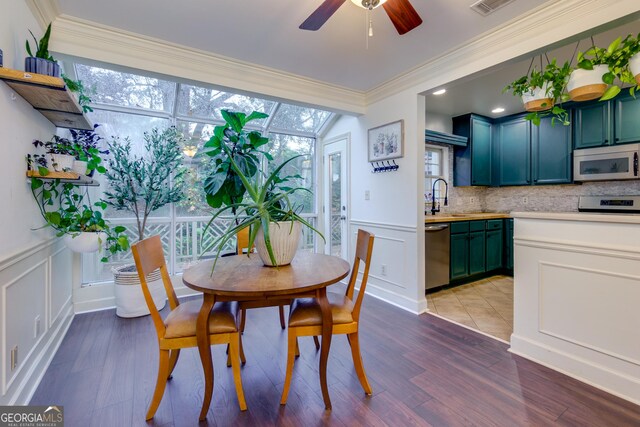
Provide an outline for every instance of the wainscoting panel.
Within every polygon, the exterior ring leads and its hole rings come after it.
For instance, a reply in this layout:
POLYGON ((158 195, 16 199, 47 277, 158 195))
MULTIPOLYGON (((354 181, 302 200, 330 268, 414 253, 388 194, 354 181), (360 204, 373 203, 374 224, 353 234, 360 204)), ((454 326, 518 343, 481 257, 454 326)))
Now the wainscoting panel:
POLYGON ((0 316, 1 327, 0 346, 2 352, 1 377, 2 394, 0 401, 2 405, 27 404, 41 377, 44 373, 64 335, 73 317, 71 298, 71 254, 58 238, 20 252, 0 261, 0 305, 2 312, 0 316), (13 353, 14 363, 12 367, 12 350, 17 347, 17 352, 13 353))
POLYGON ((426 300, 423 292, 418 291, 419 287, 417 281, 417 262, 415 249, 417 244, 416 228, 393 224, 378 224, 365 221, 351 220, 350 225, 349 261, 353 259, 357 236, 357 229, 363 229, 375 234, 375 240, 367 290, 368 294, 414 313, 422 313, 426 308, 426 300))

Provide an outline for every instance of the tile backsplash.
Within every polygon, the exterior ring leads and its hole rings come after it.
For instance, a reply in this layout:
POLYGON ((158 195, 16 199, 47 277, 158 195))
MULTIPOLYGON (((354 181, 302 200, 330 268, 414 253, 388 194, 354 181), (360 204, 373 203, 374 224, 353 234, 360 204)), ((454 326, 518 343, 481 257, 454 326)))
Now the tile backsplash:
MULTIPOLYGON (((565 212, 577 211, 579 195, 640 195, 640 180, 589 182, 581 184, 503 187, 453 187, 453 150, 450 150, 449 161, 449 206, 440 208, 443 213, 494 212, 529 211, 542 211, 565 212)), ((430 204, 425 204, 426 212, 431 208, 430 204)))

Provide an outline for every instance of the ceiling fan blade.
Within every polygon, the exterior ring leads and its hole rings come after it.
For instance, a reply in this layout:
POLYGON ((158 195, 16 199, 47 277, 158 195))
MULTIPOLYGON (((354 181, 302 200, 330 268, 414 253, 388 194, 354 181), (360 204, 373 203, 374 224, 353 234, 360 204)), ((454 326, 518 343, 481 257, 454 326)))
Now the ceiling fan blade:
POLYGON ((422 24, 423 21, 408 0, 389 0, 382 5, 399 34, 402 35, 412 30, 422 24))
POLYGON ((315 31, 322 27, 324 24, 337 10, 346 0, 326 0, 298 27, 301 29, 315 31))

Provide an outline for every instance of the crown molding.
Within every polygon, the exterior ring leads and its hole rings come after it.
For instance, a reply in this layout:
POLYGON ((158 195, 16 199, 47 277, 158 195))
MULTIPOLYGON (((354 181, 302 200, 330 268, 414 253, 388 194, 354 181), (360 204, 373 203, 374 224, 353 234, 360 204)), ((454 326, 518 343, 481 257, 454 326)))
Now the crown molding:
POLYGON ((60 15, 57 0, 24 0, 33 15, 43 30, 60 15))
POLYGON ((361 114, 365 112, 365 93, 349 89, 269 68, 199 50, 84 20, 62 14, 54 21, 51 42, 53 51, 63 54, 177 77, 211 84, 217 86, 305 104, 324 107, 333 111, 361 114))
POLYGON ((636 0, 557 0, 547 5, 544 5, 485 33, 415 68, 396 77, 366 93, 366 105, 380 101, 394 94, 407 90, 417 93, 423 92, 492 67, 498 64, 517 58, 597 27, 640 11, 640 2, 636 0))

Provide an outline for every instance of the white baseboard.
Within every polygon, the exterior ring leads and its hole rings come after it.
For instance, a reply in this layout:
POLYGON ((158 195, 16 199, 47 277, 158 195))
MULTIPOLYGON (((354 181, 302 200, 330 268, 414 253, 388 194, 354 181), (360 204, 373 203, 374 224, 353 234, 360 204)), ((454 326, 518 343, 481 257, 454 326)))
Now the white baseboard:
POLYGON ((387 303, 417 315, 421 314, 427 311, 427 304, 426 297, 421 300, 414 300, 402 295, 396 293, 387 289, 385 289, 369 281, 366 294, 387 303))
POLYGON ((519 336, 514 333, 511 337, 511 345, 510 352, 564 374, 568 376, 636 404, 640 405, 640 381, 637 379, 595 363, 558 350, 541 343, 519 336))

